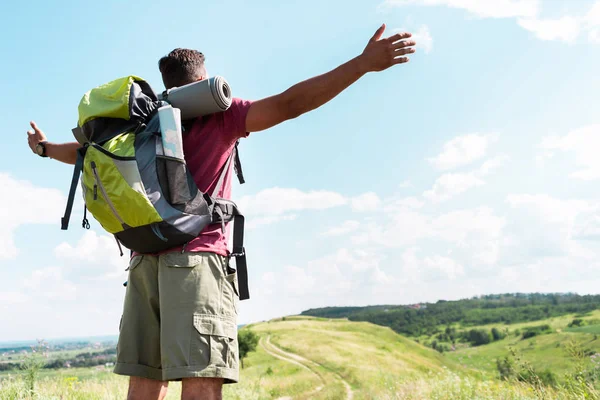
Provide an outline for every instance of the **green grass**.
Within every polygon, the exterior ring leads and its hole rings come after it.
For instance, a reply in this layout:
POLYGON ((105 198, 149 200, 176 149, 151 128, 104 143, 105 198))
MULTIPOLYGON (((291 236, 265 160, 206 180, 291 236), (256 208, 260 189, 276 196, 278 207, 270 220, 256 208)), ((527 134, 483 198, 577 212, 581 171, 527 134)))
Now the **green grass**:
POLYGON ((570 332, 581 333, 596 334, 600 334, 600 324, 595 324, 597 325, 591 325, 579 327, 571 328, 567 328, 566 331, 570 332))
MULTIPOLYGON (((288 317, 281 319, 251 325, 243 329, 251 329, 262 337, 263 343, 268 337, 275 346, 309 360, 307 368, 273 357, 260 347, 248 356, 238 384, 224 386, 224 400, 264 400, 289 397, 295 399, 346 399, 346 390, 342 381, 348 382, 352 388, 354 400, 394 399, 435 400, 527 400, 531 399, 566 400, 585 399, 600 400, 599 392, 583 383, 570 388, 547 388, 519 382, 505 382, 495 378, 495 359, 506 355, 509 344, 534 364, 556 370, 569 370, 574 367, 563 348, 569 340, 578 340, 589 351, 600 350, 600 340, 594 340, 594 334, 563 331, 526 340, 510 337, 489 345, 442 354, 395 333, 390 329, 368 323, 300 317, 288 317), (324 385, 323 389, 315 393, 315 388, 324 385)), ((124 399, 127 389, 128 378, 115 375, 105 367, 42 371, 36 389, 35 400, 124 399)), ((21 376, 13 374, 0 376, 0 400, 28 399, 21 376)), ((181 391, 181 383, 170 383, 167 400, 179 399, 181 391)))
POLYGON ((595 339, 593 334, 562 332, 561 333, 547 334, 524 340, 512 337, 483 346, 466 348, 446 353, 447 357, 455 361, 464 367, 483 371, 489 376, 496 376, 496 359, 500 359, 510 354, 510 348, 512 348, 538 370, 550 369, 560 376, 568 372, 573 372, 576 366, 575 362, 570 359, 565 347, 570 340, 576 342, 591 353, 600 353, 600 339, 595 339))

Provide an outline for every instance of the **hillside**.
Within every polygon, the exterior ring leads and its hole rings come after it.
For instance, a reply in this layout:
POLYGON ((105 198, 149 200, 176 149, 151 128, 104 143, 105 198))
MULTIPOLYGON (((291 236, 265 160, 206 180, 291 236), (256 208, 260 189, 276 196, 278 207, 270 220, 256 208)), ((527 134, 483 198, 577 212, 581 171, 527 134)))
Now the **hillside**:
MULTIPOLYGON (((427 373, 441 372, 445 369, 458 370, 458 366, 439 353, 395 333, 390 329, 363 322, 350 322, 342 320, 328 320, 311 318, 287 317, 287 318, 254 325, 248 327, 260 334, 264 343, 270 342, 286 352, 297 354, 321 367, 316 370, 335 374, 347 381, 357 395, 368 393, 375 394, 381 387, 383 382, 390 381, 396 382, 399 378, 408 379, 427 373)), ((339 380, 334 377, 330 380, 338 387, 338 393, 342 392, 339 380)))
POLYGON ((423 303, 408 305, 385 305, 362 307, 330 307, 305 310, 300 315, 328 318, 346 318, 352 321, 366 321, 391 328, 398 333, 416 337, 424 335, 431 335, 441 332, 446 325, 459 324, 464 327, 491 324, 511 324, 532 321, 537 321, 569 314, 583 314, 600 309, 600 295, 589 295, 583 296, 570 293, 563 294, 557 293, 546 294, 534 293, 508 293, 504 294, 489 295, 453 301, 440 300, 435 303, 423 303))
MULTIPOLYGON (((260 336, 259 346, 246 358, 239 385, 226 385, 223 399, 263 400, 320 399, 359 400, 424 399, 448 400, 507 399, 531 400, 541 398, 551 400, 600 399, 600 395, 585 382, 575 387, 556 389, 515 381, 503 382, 494 377, 486 377, 473 369, 472 365, 461 366, 465 361, 450 357, 395 333, 391 329, 364 322, 353 322, 345 320, 294 316, 249 325, 243 328, 252 330, 260 336)), ((36 399, 120 399, 125 397, 128 378, 113 375, 108 368, 96 367, 84 369, 65 369, 44 372, 42 379, 36 385, 36 399)), ((13 376, 8 378, 0 378, 0 399, 27 399, 21 378, 13 376)), ((179 399, 181 384, 174 382, 169 385, 168 400, 179 399)))

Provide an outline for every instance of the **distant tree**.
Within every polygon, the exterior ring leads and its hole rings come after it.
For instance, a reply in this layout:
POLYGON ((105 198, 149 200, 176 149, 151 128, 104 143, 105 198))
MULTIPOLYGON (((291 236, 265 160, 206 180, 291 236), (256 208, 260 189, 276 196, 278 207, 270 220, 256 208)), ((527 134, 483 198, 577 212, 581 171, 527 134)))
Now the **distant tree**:
POLYGON ((501 340, 506 336, 504 332, 500 331, 498 328, 494 327, 491 330, 492 337, 494 341, 501 340))
POLYGON ((251 352, 255 351, 259 340, 259 336, 249 329, 245 329, 238 331, 239 359, 241 363, 242 369, 244 368, 244 358, 251 352))
POLYGON ((475 346, 484 345, 490 343, 492 338, 490 332, 486 330, 480 329, 473 329, 468 332, 468 339, 471 344, 475 346))
POLYGON ((584 320, 580 318, 574 318, 571 323, 568 324, 568 327, 578 327, 584 325, 584 320))

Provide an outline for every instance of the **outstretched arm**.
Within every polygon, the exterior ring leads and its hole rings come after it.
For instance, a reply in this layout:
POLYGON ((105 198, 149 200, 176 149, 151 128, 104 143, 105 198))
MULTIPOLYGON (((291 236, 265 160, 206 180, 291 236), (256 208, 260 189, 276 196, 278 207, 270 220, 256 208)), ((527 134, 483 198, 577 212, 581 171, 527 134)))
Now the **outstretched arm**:
POLYGON ((41 142, 45 142, 46 150, 46 155, 49 157, 68 164, 74 165, 77 157, 77 149, 82 146, 79 142, 59 143, 54 143, 48 142, 45 134, 39 129, 34 121, 29 122, 33 129, 28 131, 28 143, 31 150, 37 155, 36 148, 37 144, 41 142))
POLYGON ((385 29, 385 23, 375 33, 361 54, 331 71, 296 84, 280 94, 256 101, 251 105, 246 118, 246 131, 253 132, 264 130, 290 119, 295 118, 328 102, 368 72, 382 71, 394 65, 403 64, 410 60, 404 56, 415 52, 414 47, 416 43, 407 39, 411 37, 411 33, 399 33, 384 39, 380 39, 385 29))

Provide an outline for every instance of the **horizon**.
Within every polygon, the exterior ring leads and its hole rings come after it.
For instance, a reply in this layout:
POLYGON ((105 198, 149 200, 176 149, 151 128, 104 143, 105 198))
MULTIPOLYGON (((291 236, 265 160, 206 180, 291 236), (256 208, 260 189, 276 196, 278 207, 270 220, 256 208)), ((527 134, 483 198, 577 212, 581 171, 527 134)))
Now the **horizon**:
MULTIPOLYGON (((416 304, 435 304, 442 301, 447 302, 469 300, 487 296, 514 295, 534 295, 538 294, 545 295, 573 295, 577 296, 596 295, 594 294, 589 294, 583 295, 571 292, 532 292, 528 293, 524 292, 516 292, 512 293, 497 293, 481 294, 463 298, 453 299, 438 299, 434 301, 418 301, 413 303, 399 304, 372 304, 353 306, 340 305, 334 306, 326 306, 308 309, 303 310, 295 314, 282 315, 262 320, 251 321, 244 324, 238 324, 238 329, 246 325, 261 323, 271 320, 281 318, 299 316, 304 312, 317 309, 328 308, 361 307, 359 308, 389 306, 395 307, 408 306, 416 304)), ((59 344, 71 341, 83 341, 84 339, 105 338, 111 338, 118 339, 118 332, 116 333, 111 333, 72 337, 57 337, 29 339, 11 340, 0 340, 0 349, 6 345, 25 345, 34 344, 39 340, 45 340, 46 342, 59 344)), ((600 296, 600 291, 596 294, 600 296)), ((310 316, 305 317, 310 318, 310 316)))
POLYGON ((418 48, 407 63, 380 73, 369 73, 321 108, 241 141, 240 153, 246 184, 233 183, 233 199, 245 216, 250 299, 239 303, 239 324, 298 314, 301 310, 336 305, 403 304, 469 297, 482 293, 555 292, 597 293, 600 283, 600 158, 596 154, 600 144, 600 51, 600 0, 516 0, 497 2, 475 2, 447 0, 376 0, 348 5, 343 0, 292 2, 177 2, 189 19, 169 18, 163 2, 149 1, 141 8, 113 0, 92 4, 36 1, 1 5, 6 22, 1 28, 0 52, 8 57, 0 66, 4 95, 0 101, 6 120, 4 156, 0 160, 0 287, 0 341, 16 338, 91 336, 99 332, 118 332, 123 304, 127 257, 120 257, 115 240, 89 215, 91 230, 82 230, 83 202, 78 188, 68 232, 60 229, 73 168, 32 154, 25 136, 33 119, 53 143, 71 141, 80 99, 91 88, 131 73, 145 78, 158 93, 163 89, 157 61, 175 47, 197 48, 205 54, 208 75, 225 77, 235 98, 255 100, 280 93, 296 83, 328 71, 360 54, 377 28, 386 23, 384 38, 403 30, 412 32, 418 48), (155 33, 150 40, 139 41, 139 23, 115 24, 115 14, 126 20, 144 21, 155 33))

